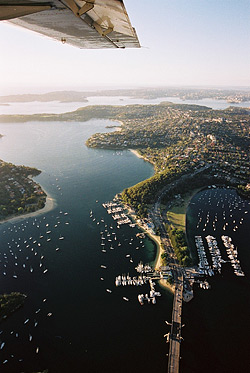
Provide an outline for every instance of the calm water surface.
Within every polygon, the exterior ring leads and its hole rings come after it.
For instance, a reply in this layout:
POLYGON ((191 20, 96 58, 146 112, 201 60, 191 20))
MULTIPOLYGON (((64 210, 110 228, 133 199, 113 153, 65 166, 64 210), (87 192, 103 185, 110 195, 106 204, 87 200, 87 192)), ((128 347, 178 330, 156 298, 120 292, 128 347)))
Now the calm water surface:
POLYGON ((178 104, 184 104, 201 105, 210 107, 214 109, 224 109, 230 106, 241 107, 250 107, 250 102, 243 102, 239 104, 230 104, 224 100, 207 99, 195 100, 182 100, 177 97, 161 97, 154 99, 148 99, 134 98, 119 96, 114 97, 104 96, 100 96, 98 97, 88 97, 88 102, 78 102, 62 103, 58 101, 46 102, 38 102, 16 103, 10 103, 7 105, 0 105, 0 114, 25 114, 48 113, 62 113, 75 110, 81 107, 92 105, 132 105, 139 104, 144 105, 152 104, 156 105, 164 101, 169 101, 178 104))
POLYGON ((137 299, 138 292, 149 292, 147 284, 142 288, 130 287, 114 288, 115 275, 126 273, 136 276, 135 267, 139 261, 152 262, 155 256, 155 245, 149 240, 136 238, 137 229, 128 226, 117 229, 113 220, 103 207, 101 203, 111 200, 117 192, 153 175, 153 167, 128 151, 120 152, 89 149, 83 144, 92 133, 107 131, 105 127, 110 121, 94 120, 85 123, 54 123, 0 124, 0 133, 5 134, 0 143, 0 158, 10 162, 37 167, 42 170, 42 174, 36 178, 57 202, 55 209, 46 214, 23 220, 18 223, 8 223, 0 225, 1 242, 0 253, 0 292, 20 291, 29 295, 23 308, 1 324, 0 341, 5 343, 0 356, 1 372, 32 372, 47 368, 52 372, 136 372, 140 369, 149 372, 155 369, 159 372, 165 372, 167 347, 163 337, 166 331, 165 320, 171 318, 172 297, 164 291, 157 304, 141 307, 137 299), (106 238, 106 253, 101 251, 101 230, 106 238), (129 301, 124 301, 122 297, 127 297, 129 301), (108 241, 108 237, 112 237, 112 242, 108 241), (114 249, 110 250, 111 243, 114 249))
POLYGON ((203 290, 197 287, 195 289, 195 298, 188 304, 184 308, 183 320, 186 325, 183 329, 184 341, 182 345, 182 371, 186 373, 211 372, 240 372, 248 372, 250 364, 249 349, 249 340, 250 320, 249 316, 250 302, 250 254, 249 247, 250 235, 249 231, 250 223, 250 202, 241 198, 234 189, 219 188, 215 189, 207 189, 200 192, 193 197, 187 211, 187 230, 189 242, 194 249, 194 235, 201 235, 207 251, 206 236, 211 235, 215 237, 224 259, 228 260, 225 248, 221 239, 222 235, 230 236, 235 246, 238 250, 238 255, 245 277, 236 277, 230 263, 223 264, 222 274, 209 279, 211 290, 203 290))

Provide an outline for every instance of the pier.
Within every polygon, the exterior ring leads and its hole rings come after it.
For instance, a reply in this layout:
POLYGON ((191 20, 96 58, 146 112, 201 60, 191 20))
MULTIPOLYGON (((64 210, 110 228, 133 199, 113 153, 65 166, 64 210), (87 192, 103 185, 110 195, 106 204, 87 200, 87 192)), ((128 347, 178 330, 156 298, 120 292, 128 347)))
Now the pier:
POLYGON ((169 344, 170 342, 169 350, 168 369, 168 373, 179 373, 180 346, 182 338, 181 335, 181 325, 182 327, 181 320, 182 307, 183 291, 183 276, 182 272, 178 269, 176 269, 175 288, 174 298, 173 303, 172 317, 171 330, 169 337, 169 344))
POLYGON ((160 202, 162 196, 166 190, 160 194, 152 210, 152 213, 154 221, 160 230, 161 240, 162 244, 164 247, 165 251, 168 255, 168 261, 172 271, 175 289, 174 294, 172 315, 171 330, 168 336, 169 346, 168 373, 179 373, 180 348, 181 340, 182 340, 181 331, 182 323, 181 325, 182 307, 182 302, 184 298, 188 302, 192 297, 192 292, 186 291, 184 295, 184 282, 187 289, 189 291, 190 286, 186 278, 185 274, 185 270, 179 264, 170 239, 164 225, 160 210, 160 202))

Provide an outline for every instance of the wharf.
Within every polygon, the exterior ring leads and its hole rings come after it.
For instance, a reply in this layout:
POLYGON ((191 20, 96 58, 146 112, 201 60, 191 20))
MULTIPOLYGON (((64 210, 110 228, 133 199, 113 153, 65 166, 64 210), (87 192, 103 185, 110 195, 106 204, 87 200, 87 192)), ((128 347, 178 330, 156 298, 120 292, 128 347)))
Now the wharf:
POLYGON ((175 290, 173 304, 172 317, 171 330, 169 338, 170 347, 169 348, 168 371, 168 373, 178 373, 179 371, 180 348, 181 340, 182 340, 181 333, 181 325, 182 327, 181 320, 182 309, 183 289, 183 275, 180 270, 176 270, 175 286, 175 290))

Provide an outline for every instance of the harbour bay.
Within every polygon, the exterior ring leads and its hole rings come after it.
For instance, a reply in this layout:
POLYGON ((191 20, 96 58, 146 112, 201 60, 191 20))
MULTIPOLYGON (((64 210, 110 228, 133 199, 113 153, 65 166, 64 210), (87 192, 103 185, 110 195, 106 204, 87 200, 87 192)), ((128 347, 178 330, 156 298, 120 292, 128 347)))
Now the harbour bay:
MULTIPOLYGON (((138 288, 114 288, 114 277, 121 273, 134 274, 134 268, 139 261, 152 262, 155 256, 155 246, 145 238, 136 251, 137 243, 136 238, 137 228, 124 227, 116 229, 114 222, 102 207, 103 202, 111 200, 117 192, 152 175, 153 170, 151 166, 127 151, 118 151, 87 149, 84 145, 85 140, 94 132, 106 132, 110 121, 93 120, 85 123, 64 122, 56 123, 1 124, 0 130, 5 136, 1 139, 0 158, 10 162, 37 167, 44 171, 36 179, 55 200, 57 205, 49 213, 17 223, 1 224, 2 238, 1 260, 7 265, 9 271, 2 278, 2 292, 10 292, 18 285, 18 291, 27 292, 28 298, 25 307, 3 324, 1 340, 7 336, 3 352, 3 361, 8 358, 8 363, 3 365, 3 371, 9 372, 30 371, 47 368, 54 372, 75 371, 97 372, 102 371, 133 372, 139 369, 165 371, 167 360, 165 355, 169 349, 162 336, 167 331, 164 320, 171 320, 172 296, 164 292, 156 306, 140 307, 137 300, 138 288), (100 231, 116 234, 117 242, 113 241, 114 250, 101 251, 100 231), (44 255, 43 268, 37 259, 44 255), (37 329, 28 329, 32 320, 32 328, 38 320, 37 329), (17 267, 12 257, 17 254, 17 267), (19 278, 13 278, 14 269, 19 278), (114 246, 121 241, 122 247, 114 246), (22 271, 16 270, 26 264, 22 271), (19 337, 14 338, 17 330, 19 337), (39 353, 35 352, 39 345, 39 353), (130 302, 124 301, 125 296, 130 302), (25 262, 27 255, 29 263, 25 262), (30 333, 33 339, 29 341, 30 333), (20 342, 22 347, 20 356, 20 342)), ((184 307, 184 319, 186 326, 183 330, 184 341, 181 347, 181 368, 183 372, 230 371, 230 366, 237 365, 237 359, 233 357, 234 349, 228 342, 233 334, 235 340, 240 340, 241 372, 248 363, 245 348, 243 321, 232 328, 238 313, 233 308, 234 299, 248 307, 247 286, 249 259, 247 248, 249 219, 246 213, 244 224, 236 232, 231 225, 225 232, 219 224, 215 235, 230 234, 237 245, 246 279, 239 279, 231 273, 227 263, 221 277, 211 279, 212 288, 210 292, 195 289, 195 299, 184 307), (226 348, 219 349, 219 342, 213 343, 217 338, 226 348), (223 325, 224 314, 227 319, 227 326, 223 325), (230 359, 227 354, 228 348, 231 352, 230 359), (227 312, 229 308, 234 312, 227 312), (204 342, 206 349, 202 348, 204 342)), ((191 203, 188 213, 188 236, 200 234, 204 237, 214 233, 210 227, 197 227, 198 209, 192 217, 191 203)), ((213 196, 214 206, 205 206, 210 197, 205 197, 199 206, 204 208, 204 220, 208 211, 221 213, 221 206, 216 207, 217 197, 213 196)), ((233 211, 236 219, 239 212, 233 211)), ((242 320, 247 323, 246 315, 242 320)))
POLYGON ((111 122, 93 120, 85 123, 37 123, 1 125, 0 131, 5 135, 1 141, 1 158, 12 163, 34 165, 43 171, 36 179, 56 201, 56 208, 45 214, 12 223, 1 224, 1 293, 16 290, 29 295, 23 308, 4 322, 1 327, 1 340, 6 343, 1 352, 2 362, 9 360, 1 368, 3 372, 27 372, 47 368, 54 372, 78 371, 95 372, 112 370, 119 372, 136 371, 142 366, 145 370, 158 366, 158 370, 164 370, 166 347, 163 337, 165 330, 164 320, 171 315, 172 296, 164 291, 156 306, 141 307, 137 299, 138 289, 133 288, 116 289, 114 284, 115 276, 121 273, 136 274, 134 268, 140 260, 144 262, 153 262, 155 255, 155 247, 151 240, 144 239, 141 244, 136 241, 137 228, 125 227, 117 229, 112 218, 108 215, 101 203, 112 200, 115 194, 123 189, 152 175, 153 171, 152 166, 130 153, 87 149, 83 143, 94 132, 107 131, 106 125, 111 122), (116 231, 117 241, 121 242, 121 247, 116 246, 113 239, 114 250, 101 251, 100 231, 107 229, 111 232, 116 231), (92 209, 95 221, 89 216, 92 209), (111 294, 107 293, 106 288, 113 290, 111 294), (124 301, 122 297, 127 297, 129 302, 124 301))

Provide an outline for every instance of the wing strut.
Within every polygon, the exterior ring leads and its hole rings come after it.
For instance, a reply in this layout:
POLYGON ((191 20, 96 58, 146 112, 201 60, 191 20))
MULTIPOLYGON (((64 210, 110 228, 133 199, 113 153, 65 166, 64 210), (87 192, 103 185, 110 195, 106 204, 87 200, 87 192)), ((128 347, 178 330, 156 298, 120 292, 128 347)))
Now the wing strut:
POLYGON ((102 28, 101 25, 96 22, 88 15, 86 13, 90 10, 94 8, 94 3, 90 2, 86 2, 80 9, 74 0, 62 0, 63 4, 67 6, 76 16, 80 18, 87 24, 92 28, 94 28, 100 35, 104 37, 108 40, 118 48, 119 48, 110 38, 106 37, 109 33, 113 31, 113 27, 110 27, 106 29, 102 28), (84 18, 80 17, 84 15, 84 18))

